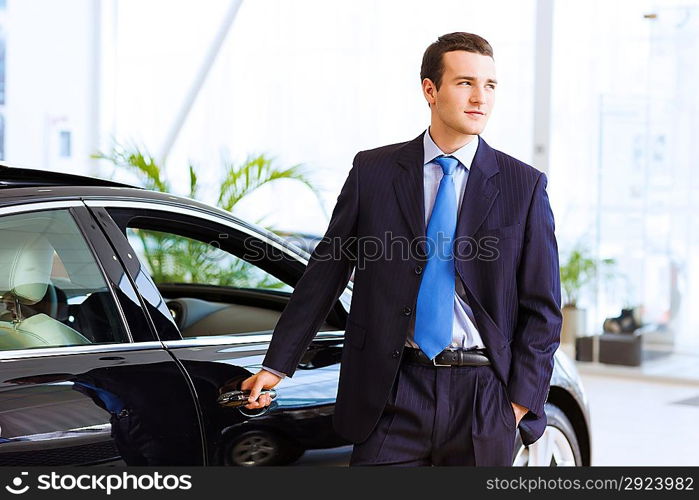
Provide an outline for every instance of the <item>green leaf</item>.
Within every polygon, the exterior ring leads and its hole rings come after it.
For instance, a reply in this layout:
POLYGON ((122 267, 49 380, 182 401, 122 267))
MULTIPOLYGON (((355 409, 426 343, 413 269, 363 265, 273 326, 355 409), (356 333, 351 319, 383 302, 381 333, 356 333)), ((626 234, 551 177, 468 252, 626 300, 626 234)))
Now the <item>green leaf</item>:
POLYGON ((189 198, 196 199, 197 192, 198 190, 198 186, 197 181, 198 183, 196 172, 192 164, 189 164, 188 168, 189 168, 190 185, 189 194, 189 198))
POLYGON ((276 181, 285 179, 300 182, 310 189, 320 202, 321 194, 312 182, 302 165, 296 165, 286 168, 278 168, 273 165, 273 160, 263 154, 256 156, 250 157, 240 166, 226 161, 224 180, 221 186, 218 199, 218 206, 231 212, 238 202, 264 185, 276 181))
POLYGON ((109 161, 118 167, 126 168, 136 174, 143 187, 160 192, 170 192, 170 188, 167 182, 163 178, 162 170, 153 157, 146 151, 133 144, 125 146, 115 142, 111 151, 107 153, 99 152, 91 156, 96 159, 101 159, 109 161))

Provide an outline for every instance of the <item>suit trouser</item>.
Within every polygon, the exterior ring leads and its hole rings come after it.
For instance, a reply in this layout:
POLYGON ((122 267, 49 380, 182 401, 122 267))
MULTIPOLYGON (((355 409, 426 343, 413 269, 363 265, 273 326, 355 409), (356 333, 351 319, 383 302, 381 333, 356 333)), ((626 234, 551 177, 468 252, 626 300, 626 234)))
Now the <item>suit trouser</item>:
POLYGON ((440 367, 428 366, 404 360, 401 364, 385 408, 377 424, 367 439, 354 445, 349 465, 448 465, 511 466, 517 430, 515 416, 504 385, 497 376, 490 365, 440 367))

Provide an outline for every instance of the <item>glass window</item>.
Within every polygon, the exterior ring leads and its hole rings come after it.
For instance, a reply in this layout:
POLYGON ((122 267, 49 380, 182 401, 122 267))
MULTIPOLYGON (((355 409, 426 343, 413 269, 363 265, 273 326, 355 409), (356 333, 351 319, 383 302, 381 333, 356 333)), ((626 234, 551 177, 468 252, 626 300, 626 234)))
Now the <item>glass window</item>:
MULTIPOLYGON (((6 58, 6 51, 5 34, 4 30, 2 26, 0 26, 0 105, 5 105, 5 84, 6 80, 5 76, 6 58)), ((2 9, 1 5, 0 9, 2 9)))
POLYGON ((0 350, 124 342, 128 339, 111 294, 93 255, 73 219, 67 211, 51 211, 4 216, 0 221, 0 350))
MULTIPOLYGON (((256 332, 270 333, 274 328, 293 288, 287 283, 254 264, 222 248, 222 243, 214 236, 211 243, 171 233, 138 228, 128 228, 126 232, 129 242, 141 261, 148 270, 162 295, 167 299, 167 305, 183 337, 187 338, 245 334, 256 332)), ((326 322, 321 327, 322 331, 337 329, 326 322)))
POLYGON ((584 244, 592 258, 616 260, 613 268, 601 271, 594 282, 582 292, 579 306, 586 307, 590 335, 601 332, 605 318, 619 317, 623 309, 630 309, 644 327, 643 342, 645 351, 699 353, 699 285, 699 192, 699 178, 696 167, 696 125, 699 121, 699 94, 696 90, 699 77, 696 62, 699 51, 699 6, 678 3, 649 9, 649 4, 631 1, 617 2, 611 11, 608 2, 599 0, 583 3, 572 2, 563 9, 555 9, 556 36, 553 55, 550 192, 562 255, 579 242, 584 244))
POLYGON ((209 244, 185 237, 168 233, 150 230, 127 228, 127 236, 130 243, 146 266, 156 284, 171 283, 204 284, 231 287, 288 291, 294 291, 290 286, 254 265, 219 248, 217 242, 209 244))
POLYGON ((60 157, 67 158, 71 157, 71 132, 64 130, 59 132, 59 153, 60 157))
POLYGON ((4 152, 5 150, 4 143, 5 145, 4 137, 5 139, 5 125, 4 114, 0 113, 0 161, 5 160, 5 156, 4 152))

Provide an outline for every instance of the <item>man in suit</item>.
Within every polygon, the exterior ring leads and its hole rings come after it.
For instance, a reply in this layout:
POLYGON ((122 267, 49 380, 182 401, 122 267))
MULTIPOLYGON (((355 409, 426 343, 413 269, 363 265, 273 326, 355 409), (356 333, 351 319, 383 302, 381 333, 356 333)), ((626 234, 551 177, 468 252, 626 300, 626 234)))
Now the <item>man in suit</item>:
POLYGON ((492 111, 497 83, 492 48, 481 36, 460 32, 444 35, 426 49, 421 66, 422 91, 431 111, 430 128, 413 140, 358 153, 337 200, 327 232, 315 250, 276 327, 261 370, 243 383, 242 388, 251 390, 249 408, 260 408, 271 402, 260 390, 273 387, 285 376, 290 376, 354 271, 353 298, 347 323, 337 398, 333 422, 337 433, 354 443, 350 465, 384 464, 407 465, 511 465, 517 428, 527 446, 540 438, 547 423, 544 411, 561 327, 559 268, 553 216, 545 189, 546 174, 491 147, 480 136, 492 111))

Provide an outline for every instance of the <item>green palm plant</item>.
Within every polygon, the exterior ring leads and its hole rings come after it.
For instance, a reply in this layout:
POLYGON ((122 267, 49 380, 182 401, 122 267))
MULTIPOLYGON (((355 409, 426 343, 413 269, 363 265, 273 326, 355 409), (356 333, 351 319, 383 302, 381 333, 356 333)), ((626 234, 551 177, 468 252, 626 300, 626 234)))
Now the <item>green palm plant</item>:
MULTIPOLYGON (((285 284, 270 277, 242 259, 232 258, 225 261, 225 269, 221 264, 222 255, 211 255, 222 251, 202 242, 156 231, 132 230, 132 234, 139 240, 143 256, 156 283, 171 282, 188 282, 259 288, 283 288, 285 284)), ((270 157, 261 154, 249 157, 239 165, 224 159, 223 166, 224 173, 217 196, 216 206, 232 213, 237 204, 264 185, 281 180, 290 180, 299 182, 309 188, 320 202, 321 193, 311 180, 301 164, 279 169, 270 157)), ((133 173, 144 188, 167 193, 172 193, 171 185, 164 172, 164 168, 145 150, 134 144, 124 146, 116 143, 108 153, 97 152, 92 158, 107 160, 115 166, 133 173)), ((195 167, 191 163, 188 167, 189 175, 189 198, 198 199, 200 187, 195 167)), ((254 222, 260 225, 263 217, 254 222)), ((265 226, 269 231, 274 228, 265 226)))

